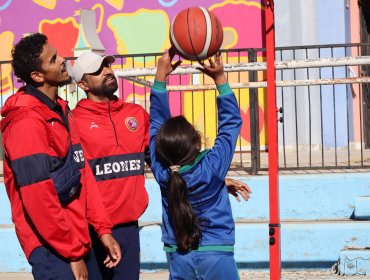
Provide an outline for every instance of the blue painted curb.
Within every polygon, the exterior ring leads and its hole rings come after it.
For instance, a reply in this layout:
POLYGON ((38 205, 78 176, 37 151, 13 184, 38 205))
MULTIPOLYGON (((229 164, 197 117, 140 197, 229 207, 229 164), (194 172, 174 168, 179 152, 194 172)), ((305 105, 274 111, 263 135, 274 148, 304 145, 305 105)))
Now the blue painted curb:
MULTIPOLYGON (((328 269, 338 260, 340 251, 346 247, 363 247, 370 243, 370 223, 361 221, 321 221, 317 222, 292 222, 282 223, 281 228, 281 259, 283 268, 294 268, 298 269, 307 268, 323 268, 328 269)), ((268 268, 269 264, 268 224, 264 223, 237 223, 236 228, 235 258, 239 268, 244 269, 268 268)), ((141 254, 141 263, 142 269, 153 270, 151 269, 167 268, 167 263, 166 255, 163 249, 163 245, 161 241, 161 230, 159 224, 140 226, 141 254)), ((0 271, 9 272, 30 271, 30 268, 20 247, 13 228, 0 228, 0 235, 3 245, 0 254, 0 271)))
MULTIPOLYGON (((357 220, 350 220, 355 214, 365 216, 367 199, 361 199, 370 196, 370 173, 342 173, 341 174, 283 175, 279 177, 280 193, 281 243, 281 259, 283 268, 330 268, 332 264, 338 261, 340 251, 349 247, 366 247, 370 245, 370 222, 357 220)), ((268 221, 269 217, 268 208, 268 176, 237 177, 249 185, 253 192, 249 201, 239 203, 232 197, 230 198, 234 217, 236 223, 236 234, 235 257, 239 268, 252 269, 269 268, 268 221)), ((150 200, 148 208, 140 220, 140 224, 147 224, 141 228, 141 263, 142 269, 155 269, 167 267, 166 256, 162 249, 160 225, 161 217, 161 202, 159 188, 154 179, 147 179, 146 184, 150 200)), ((3 183, 0 187, 0 271, 9 272, 30 271, 30 267, 26 261, 15 234, 10 215, 10 207, 3 183)))

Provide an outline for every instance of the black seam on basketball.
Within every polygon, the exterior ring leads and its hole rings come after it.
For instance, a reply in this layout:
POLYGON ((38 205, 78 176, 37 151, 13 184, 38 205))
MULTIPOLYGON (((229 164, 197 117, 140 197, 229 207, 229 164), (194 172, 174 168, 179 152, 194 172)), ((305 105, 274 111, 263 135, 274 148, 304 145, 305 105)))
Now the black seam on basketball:
POLYGON ((199 60, 199 59, 195 50, 194 47, 191 35, 190 34, 189 18, 189 14, 190 10, 189 8, 187 11, 187 26, 188 34, 190 42, 193 52, 193 55, 194 53, 197 60, 198 62, 199 60))

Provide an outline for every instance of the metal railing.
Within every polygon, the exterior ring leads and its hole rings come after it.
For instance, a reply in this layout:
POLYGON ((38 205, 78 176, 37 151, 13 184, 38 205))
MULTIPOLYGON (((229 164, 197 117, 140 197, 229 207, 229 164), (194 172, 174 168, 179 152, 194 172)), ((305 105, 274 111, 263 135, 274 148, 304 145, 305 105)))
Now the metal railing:
MULTIPOLYGON (((365 102, 370 94, 368 85, 370 73, 364 71, 369 63, 369 57, 361 56, 362 49, 370 46, 362 44, 341 44, 276 48, 277 90, 277 105, 279 141, 279 170, 349 169, 370 168, 370 154, 365 136, 368 129, 366 120, 367 110, 365 102)), ((267 148, 266 103, 264 49, 232 49, 222 51, 226 71, 230 82, 238 99, 244 122, 231 169, 247 171, 252 174, 267 170, 267 148)), ((179 68, 169 79, 169 97, 173 114, 184 114, 202 132, 204 145, 208 147, 212 145, 217 128, 217 116, 215 99, 217 94, 210 80, 196 69, 197 63, 184 61, 185 67, 179 68)), ((124 100, 142 105, 148 111, 150 87, 153 80, 157 61, 161 53, 151 54, 115 55, 116 61, 114 68, 119 79, 119 94, 124 100)), ((9 67, 10 61, 2 61, 0 65, 0 77, 1 103, 20 86, 9 67)), ((61 97, 69 100, 72 108, 85 94, 74 83, 59 90, 61 97)))
POLYGON ((369 154, 364 136, 364 130, 370 129, 364 121, 364 97, 370 93, 366 88, 369 82, 370 73, 363 73, 363 67, 370 62, 360 63, 362 49, 368 45, 360 44, 323 45, 288 48, 277 48, 277 60, 294 59, 292 60, 317 58, 326 63, 311 67, 307 67, 291 70, 277 70, 277 79, 284 80, 292 78, 296 80, 303 79, 324 81, 329 80, 338 80, 334 83, 306 85, 304 84, 292 87, 278 87, 278 106, 284 108, 284 121, 279 128, 279 142, 281 146, 280 161, 280 169, 321 169, 366 168, 370 167, 369 154), (343 57, 352 58, 352 63, 338 61, 343 57), (328 59, 334 59, 334 63, 327 63, 328 59))

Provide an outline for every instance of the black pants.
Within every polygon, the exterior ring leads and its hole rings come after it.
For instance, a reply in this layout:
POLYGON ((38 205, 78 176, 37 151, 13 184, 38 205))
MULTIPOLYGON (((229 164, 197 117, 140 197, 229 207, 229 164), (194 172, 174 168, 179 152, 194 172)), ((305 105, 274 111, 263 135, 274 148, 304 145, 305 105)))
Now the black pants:
MULTIPOLYGON (((63 258, 46 248, 47 247, 40 246, 32 251, 30 257, 29 262, 32 267, 32 273, 35 280, 46 280, 50 279, 57 280, 75 280, 69 262, 63 258)), ((93 251, 83 258, 87 267, 89 280, 102 280, 102 279, 95 256, 93 251)))
POLYGON ((122 258, 119 264, 113 269, 106 268, 103 263, 107 255, 107 253, 95 231, 90 226, 90 235, 92 240, 94 252, 102 275, 104 280, 138 280, 140 271, 140 251, 139 230, 137 222, 133 222, 115 226, 112 230, 112 234, 120 246, 122 254, 122 258))

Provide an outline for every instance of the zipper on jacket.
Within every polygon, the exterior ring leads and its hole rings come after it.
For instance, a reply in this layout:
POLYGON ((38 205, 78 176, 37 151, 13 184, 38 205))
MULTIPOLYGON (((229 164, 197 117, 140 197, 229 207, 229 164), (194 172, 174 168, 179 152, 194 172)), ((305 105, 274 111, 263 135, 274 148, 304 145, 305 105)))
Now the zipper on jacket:
POLYGON ((112 124, 115 136, 117 147, 118 145, 118 139, 116 129, 113 121, 111 116, 110 101, 109 99, 108 102, 108 112, 109 118, 112 124))

